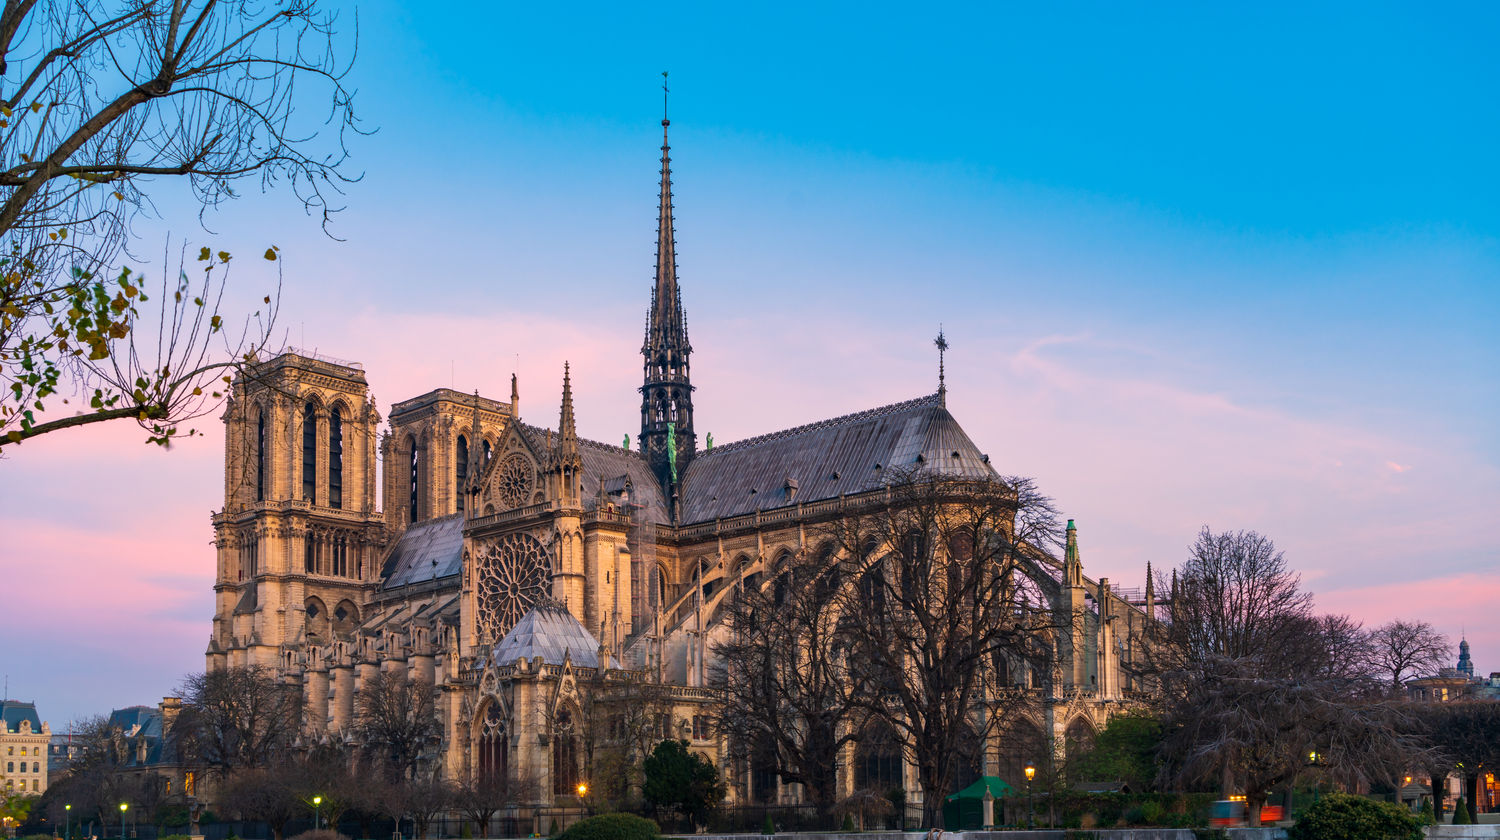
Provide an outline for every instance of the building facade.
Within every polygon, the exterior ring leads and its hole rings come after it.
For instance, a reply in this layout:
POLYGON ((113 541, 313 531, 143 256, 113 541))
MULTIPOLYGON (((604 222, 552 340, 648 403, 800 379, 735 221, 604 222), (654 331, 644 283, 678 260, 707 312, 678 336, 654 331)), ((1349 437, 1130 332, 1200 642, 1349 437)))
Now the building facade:
POLYGON ((5 699, 0 705, 0 724, 4 725, 0 733, 0 766, 3 770, 4 788, 7 793, 24 793, 30 795, 39 795, 47 789, 49 774, 48 748, 51 738, 51 731, 48 724, 40 720, 34 703, 5 699))
MULTIPOLYGON (((309 728, 336 738, 354 721, 356 692, 381 671, 432 682, 443 722, 440 771, 455 779, 483 771, 534 778, 545 803, 570 802, 592 746, 681 736, 721 767, 738 801, 796 802, 801 792, 738 761, 709 725, 716 701, 709 683, 715 641, 726 632, 721 608, 735 590, 770 579, 769 570, 816 556, 818 527, 885 493, 886 475, 918 467, 935 475, 984 480, 998 474, 947 409, 945 391, 721 446, 696 435, 689 337, 677 275, 667 121, 663 123, 656 269, 644 340, 640 435, 619 446, 579 438, 569 369, 564 365, 555 424, 537 424, 524 414, 514 376, 508 401, 441 388, 393 405, 384 430, 361 365, 294 350, 275 357, 235 383, 226 411, 225 507, 213 515, 217 549, 216 612, 207 652, 208 668, 255 664, 271 667, 304 688, 309 728)), ((1086 742, 1138 689, 1129 674, 1154 597, 1084 577, 1076 530, 1070 521, 1064 558, 1042 558, 1034 571, 1054 606, 1080 618, 1059 641, 1061 667, 1033 713, 998 730, 973 773, 1005 770, 1008 743, 1086 742)), ((899 758, 850 747, 842 787, 903 786, 920 802, 914 770, 899 758)))

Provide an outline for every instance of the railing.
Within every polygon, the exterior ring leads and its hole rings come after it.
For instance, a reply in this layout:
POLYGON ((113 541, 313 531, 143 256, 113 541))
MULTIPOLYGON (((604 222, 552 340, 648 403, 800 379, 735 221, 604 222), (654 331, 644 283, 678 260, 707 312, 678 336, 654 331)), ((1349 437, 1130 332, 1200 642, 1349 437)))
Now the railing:
POLYGON ((362 363, 321 354, 314 350, 308 350, 288 345, 282 352, 326 363, 360 370, 364 369, 362 363))
POLYGON ((553 510, 558 506, 550 500, 494 514, 474 518, 468 523, 467 528, 472 529, 510 522, 528 518, 553 510))
POLYGON ((242 516, 247 516, 260 511, 286 511, 312 513, 320 516, 362 523, 379 523, 379 514, 372 512, 363 512, 312 504, 306 500, 298 499, 286 499, 282 500, 265 500, 256 502, 235 514, 230 515, 221 511, 212 515, 212 524, 220 524, 233 521, 242 516))

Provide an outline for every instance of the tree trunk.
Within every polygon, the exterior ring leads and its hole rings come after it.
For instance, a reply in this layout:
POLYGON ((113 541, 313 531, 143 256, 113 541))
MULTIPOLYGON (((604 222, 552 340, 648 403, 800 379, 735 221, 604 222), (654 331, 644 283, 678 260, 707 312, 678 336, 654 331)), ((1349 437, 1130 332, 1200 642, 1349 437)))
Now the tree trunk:
POLYGON ((1249 827, 1261 827, 1261 810, 1267 796, 1262 792, 1247 792, 1246 801, 1246 816, 1249 827))
POLYGON ((1441 775, 1434 773, 1429 778, 1432 796, 1432 813, 1434 824, 1442 824, 1443 805, 1446 791, 1446 775, 1441 775))
POLYGON ((923 786, 922 825, 928 828, 934 828, 941 829, 945 828, 943 819, 941 795, 936 785, 927 783, 924 779, 923 786))
POLYGON ((1466 803, 1467 809, 1471 824, 1477 824, 1478 772, 1470 772, 1465 775, 1466 803))

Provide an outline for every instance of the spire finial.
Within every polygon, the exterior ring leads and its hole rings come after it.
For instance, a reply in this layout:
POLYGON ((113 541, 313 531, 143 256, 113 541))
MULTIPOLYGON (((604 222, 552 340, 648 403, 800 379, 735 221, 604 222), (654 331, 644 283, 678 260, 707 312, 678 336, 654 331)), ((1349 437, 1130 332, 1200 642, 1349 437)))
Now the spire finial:
POLYGON ((940 362, 939 373, 939 394, 941 403, 946 406, 945 363, 945 353, 949 346, 940 323, 940 330, 934 342, 939 351, 939 358, 940 362))
POLYGON ((668 83, 668 72, 664 70, 661 74, 663 78, 663 83, 662 88, 664 93, 663 102, 663 118, 662 125, 665 127, 669 125, 668 112, 668 98, 669 92, 668 83))

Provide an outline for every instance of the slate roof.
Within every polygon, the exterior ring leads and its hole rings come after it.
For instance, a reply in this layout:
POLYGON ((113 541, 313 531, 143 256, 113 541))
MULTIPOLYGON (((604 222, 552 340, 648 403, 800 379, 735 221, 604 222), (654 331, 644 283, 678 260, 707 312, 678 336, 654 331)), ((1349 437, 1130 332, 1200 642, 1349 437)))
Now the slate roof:
MULTIPOLYGON (((529 661, 540 655, 546 664, 561 665, 566 655, 575 666, 591 668, 598 667, 598 642, 578 620, 561 604, 549 598, 544 598, 521 618, 494 648, 492 656, 496 666, 512 665, 518 658, 529 661)), ((619 667, 612 657, 611 666, 619 667)))
POLYGON ((829 499, 879 488, 893 471, 920 469, 951 477, 986 478, 997 474, 943 404, 940 394, 935 394, 720 446, 696 454, 682 481, 682 524, 693 524, 796 504, 829 499), (795 495, 788 486, 788 478, 795 482, 795 495))
MULTIPOLYGON (((632 488, 632 504, 642 506, 637 517, 653 524, 665 524, 669 522, 666 505, 659 485, 654 474, 639 452, 591 440, 579 438, 579 451, 583 466, 582 474, 583 484, 581 496, 585 507, 590 509, 595 504, 601 483, 607 493, 618 493, 623 487, 627 477, 632 488)), ((533 446, 539 452, 547 452, 548 429, 527 424, 522 424, 533 446)), ((557 439, 557 432, 551 432, 554 445, 557 439)))
POLYGON ((386 558, 381 574, 384 590, 461 574, 464 516, 460 513, 414 523, 407 527, 386 558))
POLYGON ((6 733, 19 733, 22 721, 31 721, 31 733, 40 734, 42 730, 41 723, 34 703, 14 700, 0 701, 0 717, 3 721, 6 733))

